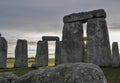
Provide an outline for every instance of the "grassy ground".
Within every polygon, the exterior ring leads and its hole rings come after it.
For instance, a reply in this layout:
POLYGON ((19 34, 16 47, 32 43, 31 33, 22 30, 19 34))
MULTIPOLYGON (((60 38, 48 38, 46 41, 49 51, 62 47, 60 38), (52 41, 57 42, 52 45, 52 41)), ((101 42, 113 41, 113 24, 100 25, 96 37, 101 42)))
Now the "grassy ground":
MULTIPOLYGON (((19 76, 21 76, 26 73, 34 69, 30 68, 31 66, 33 62, 34 64, 34 59, 32 58, 30 59, 29 60, 29 65, 28 63, 29 67, 29 68, 13 68, 14 64, 13 66, 14 60, 12 59, 8 59, 7 64, 7 68, 5 69, 0 69, 0 73, 7 72, 13 73, 19 76)), ((107 79, 108 83, 120 83, 120 67, 118 68, 106 67, 108 68, 102 68, 103 71, 107 79)), ((54 61, 55 60, 51 59, 49 61, 49 66, 54 66, 54 61)), ((41 68, 43 68, 42 66, 41 68)))
POLYGON ((103 71, 107 79, 108 83, 120 83, 120 67, 116 68, 109 67, 107 68, 102 68, 103 71))

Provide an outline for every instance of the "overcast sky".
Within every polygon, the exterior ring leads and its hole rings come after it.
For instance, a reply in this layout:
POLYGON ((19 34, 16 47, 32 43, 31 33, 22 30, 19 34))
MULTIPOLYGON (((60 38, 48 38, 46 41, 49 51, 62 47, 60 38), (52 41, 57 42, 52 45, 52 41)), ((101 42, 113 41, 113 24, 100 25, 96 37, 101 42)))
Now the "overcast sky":
MULTIPOLYGON (((16 42, 16 40, 21 38, 26 39, 29 41, 35 41, 40 40, 42 35, 56 35, 60 37, 61 37, 63 25, 63 16, 73 13, 88 11, 96 9, 105 9, 105 10, 107 14, 107 19, 108 27, 110 31, 117 32, 119 35, 120 27, 120 10, 119 12, 120 6, 120 0, 0 0, 0 32, 5 36, 9 43, 12 42, 16 42)), ((114 33, 110 33, 110 35, 112 34, 114 33)))

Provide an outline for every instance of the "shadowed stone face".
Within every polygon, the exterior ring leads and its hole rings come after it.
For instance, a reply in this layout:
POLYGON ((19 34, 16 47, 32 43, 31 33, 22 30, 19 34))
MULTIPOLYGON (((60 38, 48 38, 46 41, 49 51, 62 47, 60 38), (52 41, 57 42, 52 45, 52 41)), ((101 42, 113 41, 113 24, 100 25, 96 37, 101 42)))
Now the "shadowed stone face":
POLYGON ((113 42, 112 47, 112 66, 114 67, 118 67, 120 65, 120 61, 119 52, 118 43, 117 42, 113 42))
POLYGON ((110 66, 111 64, 111 53, 109 39, 107 27, 106 22, 104 18, 96 18, 88 20, 87 27, 87 60, 88 62, 96 64, 100 66, 110 66))
POLYGON ((39 65, 37 66, 48 66, 48 42, 46 41, 38 41, 37 46, 36 60, 36 63, 34 63, 39 65))
POLYGON ((55 65, 57 65, 61 63, 61 48, 62 44, 61 46, 62 42, 63 41, 56 41, 55 54, 55 65))
POLYGON ((84 43, 83 45, 83 27, 81 22, 74 22, 72 23, 65 23, 64 25, 63 32, 62 43, 61 56, 64 64, 64 62, 82 62, 83 54, 84 45, 83 47, 84 43))
POLYGON ((7 62, 7 50, 8 46, 7 48, 7 42, 5 38, 4 37, 0 37, 0 68, 6 68, 7 62))
POLYGON ((17 43, 15 51, 15 62, 14 67, 28 67, 28 54, 27 50, 28 52, 27 47, 27 40, 23 40, 19 39, 17 42, 17 43))

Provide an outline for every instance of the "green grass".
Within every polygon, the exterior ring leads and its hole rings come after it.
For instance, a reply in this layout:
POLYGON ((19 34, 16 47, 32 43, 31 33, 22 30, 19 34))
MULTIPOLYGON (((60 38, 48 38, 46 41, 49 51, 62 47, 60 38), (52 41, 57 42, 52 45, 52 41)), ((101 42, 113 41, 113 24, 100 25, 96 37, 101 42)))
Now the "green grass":
POLYGON ((102 68, 103 71, 107 79, 108 83, 120 83, 120 67, 116 68, 109 67, 107 68, 102 68))
MULTIPOLYGON (((30 71, 34 69, 30 68, 32 64, 32 62, 33 64, 35 60, 33 59, 35 58, 30 58, 32 59, 28 59, 28 63, 29 67, 27 68, 13 68, 14 66, 13 62, 14 64, 14 59, 8 59, 7 64, 7 68, 5 69, 0 69, 0 73, 8 72, 13 73, 19 76, 21 76, 30 71)), ((120 67, 116 68, 109 67, 103 68, 102 66, 102 69, 107 79, 108 83, 120 83, 120 67)), ((50 59, 49 62, 48 67, 51 66, 54 66, 54 59, 50 59)), ((40 67, 43 68, 47 68, 47 67, 40 67)))
MULTIPOLYGON (((3 72, 7 73, 5 72, 12 73, 13 73, 19 76, 21 76, 30 71, 34 69, 30 67, 32 66, 32 65, 35 61, 35 59, 33 58, 29 58, 28 61, 28 68, 14 68, 14 64, 15 60, 12 58, 8 58, 7 61, 7 68, 5 69, 0 69, 0 73, 5 73, 3 72)), ((54 59, 49 59, 49 63, 47 67, 40 67, 42 68, 46 68, 52 66, 54 66, 54 59)))

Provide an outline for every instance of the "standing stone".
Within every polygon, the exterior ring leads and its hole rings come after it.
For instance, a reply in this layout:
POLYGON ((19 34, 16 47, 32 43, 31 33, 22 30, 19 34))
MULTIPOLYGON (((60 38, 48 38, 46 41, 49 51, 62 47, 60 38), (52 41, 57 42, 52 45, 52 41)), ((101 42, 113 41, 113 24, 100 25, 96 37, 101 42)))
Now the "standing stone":
POLYGON ((96 18, 88 20, 87 27, 87 60, 89 63, 93 63, 98 65, 101 66, 110 66, 111 64, 111 53, 109 39, 107 27, 106 20, 103 18, 96 18))
POLYGON ((62 52, 61 56, 63 61, 62 62, 62 63, 71 62, 73 63, 78 62, 82 62, 83 58, 83 51, 84 47, 83 36, 83 27, 81 22, 79 21, 77 22, 69 23, 65 23, 64 25, 63 32, 62 41, 62 45, 61 54, 62 52))
POLYGON ((46 41, 38 41, 37 46, 37 50, 35 64, 38 66, 48 66, 48 42, 46 41))
POLYGON ((7 64, 7 42, 5 38, 4 37, 0 37, 0 68, 6 68, 7 64))
POLYGON ((28 55, 27 44, 27 40, 23 40, 19 39, 17 42, 16 48, 15 51, 15 62, 14 67, 28 67, 28 55))
POLYGON ((112 47, 112 66, 114 67, 118 67, 120 65, 119 52, 118 43, 117 42, 113 42, 112 47))
POLYGON ((57 65, 61 63, 61 43, 63 42, 59 41, 56 41, 55 54, 55 65, 57 65))

